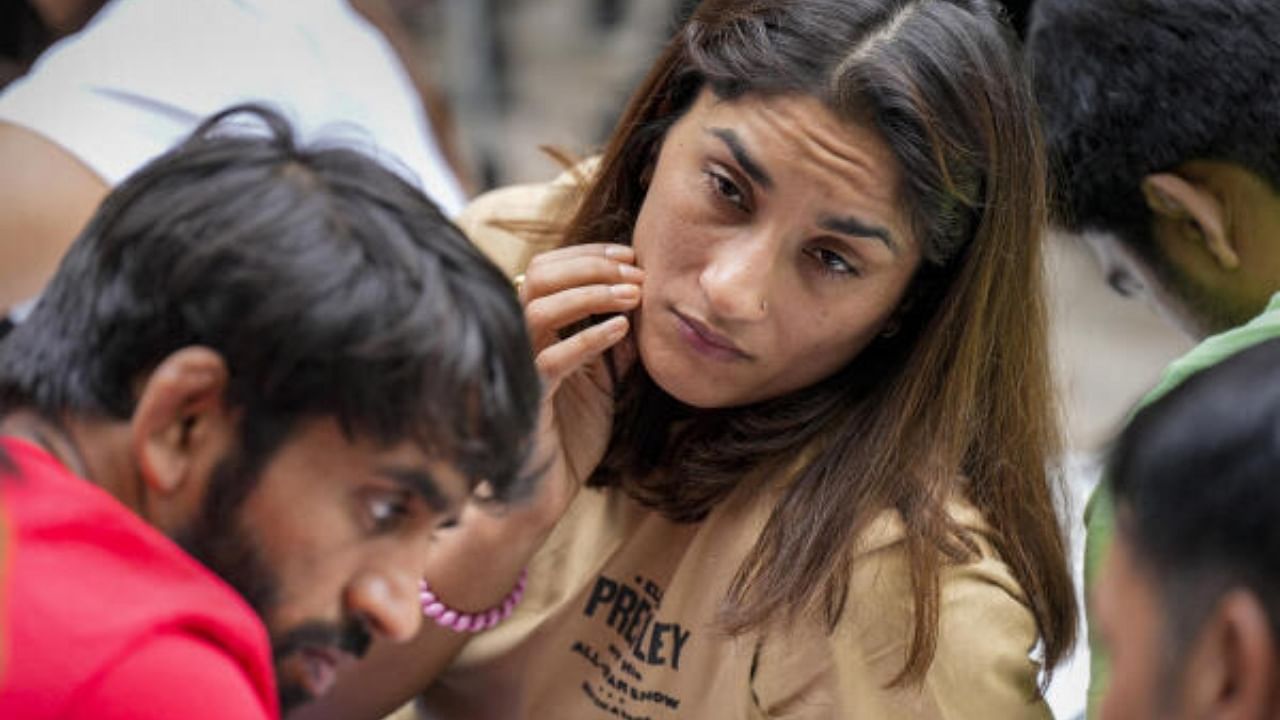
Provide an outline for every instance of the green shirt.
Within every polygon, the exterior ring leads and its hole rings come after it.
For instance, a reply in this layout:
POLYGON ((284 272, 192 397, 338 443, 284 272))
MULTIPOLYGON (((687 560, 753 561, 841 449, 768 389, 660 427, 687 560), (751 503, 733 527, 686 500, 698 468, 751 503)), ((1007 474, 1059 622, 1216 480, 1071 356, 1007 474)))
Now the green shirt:
MULTIPOLYGON (((1209 337, 1168 367, 1156 387, 1143 397, 1137 406, 1138 410, 1155 401, 1194 374, 1256 344, 1280 336, 1280 293, 1276 293, 1262 314, 1246 324, 1209 337)), ((1092 588, 1114 531, 1114 504, 1109 485, 1104 478, 1090 499, 1085 511, 1086 537, 1084 560, 1084 573, 1086 592, 1086 607, 1090 607, 1089 640, 1091 651, 1091 678, 1089 690, 1089 718, 1096 717, 1097 704, 1105 690, 1109 671, 1109 657, 1099 635, 1095 633, 1090 604, 1092 588)))

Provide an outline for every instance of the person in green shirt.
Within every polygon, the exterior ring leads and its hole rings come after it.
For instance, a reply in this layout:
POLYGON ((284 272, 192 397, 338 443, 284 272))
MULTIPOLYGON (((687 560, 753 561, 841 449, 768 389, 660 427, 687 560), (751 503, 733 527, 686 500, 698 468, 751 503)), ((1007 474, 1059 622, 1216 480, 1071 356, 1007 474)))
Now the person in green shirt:
MULTIPOLYGON (((1144 407, 1196 372, 1264 339, 1280 336, 1280 174, 1280 83, 1274 82, 1280 62, 1280 2, 1260 0, 1036 0, 1026 43, 1056 179, 1062 229, 1079 235, 1095 253, 1112 288, 1127 296, 1145 296, 1182 330, 1204 342, 1169 367, 1160 383, 1139 404, 1144 407)), ((1088 590, 1113 535, 1114 511, 1108 483, 1104 478, 1086 510, 1085 581, 1088 590)), ((1108 676, 1106 651, 1091 631, 1092 671, 1090 694, 1091 718, 1108 676)))
POLYGON ((1116 505, 1117 531, 1094 588, 1099 633, 1114 650, 1109 686, 1098 706, 1099 720, 1154 720, 1158 718, 1259 719, 1280 717, 1280 694, 1275 691, 1280 659, 1280 506, 1280 483, 1275 482, 1280 459, 1280 338, 1244 350, 1185 382, 1136 414, 1108 457, 1110 487, 1116 505))

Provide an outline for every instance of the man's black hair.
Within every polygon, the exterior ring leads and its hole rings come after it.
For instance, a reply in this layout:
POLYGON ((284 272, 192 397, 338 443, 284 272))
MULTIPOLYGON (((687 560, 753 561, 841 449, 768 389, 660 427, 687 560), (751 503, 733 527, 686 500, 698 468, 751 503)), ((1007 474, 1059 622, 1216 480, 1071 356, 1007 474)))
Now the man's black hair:
POLYGON ((1231 162, 1251 171, 1280 191, 1280 2, 1273 0, 1035 0, 1028 39, 1037 98, 1042 107, 1051 162, 1056 174, 1063 224, 1072 231, 1100 231, 1114 234, 1148 260, 1159 260, 1151 244, 1150 213, 1140 191, 1140 181, 1148 174, 1168 171, 1191 159, 1231 162))
POLYGON ((299 146, 286 120, 267 108, 242 105, 208 119, 180 146, 149 163, 112 192, 71 248, 31 316, 0 343, 0 413, 26 406, 52 419, 80 416, 125 420, 135 411, 137 381, 170 354, 186 346, 204 346, 219 352, 229 367, 228 403, 242 411, 244 452, 261 462, 306 418, 336 417, 345 432, 388 444, 411 439, 439 459, 453 462, 474 481, 488 480, 498 501, 517 497, 532 484, 524 464, 537 414, 539 386, 518 301, 506 279, 423 194, 378 162, 349 148, 299 146))
POLYGON ((1267 610, 1275 642, 1280 643, 1280 339, 1274 339, 1244 351, 1195 376, 1137 414, 1113 449, 1109 474, 1112 479, 1121 534, 1128 543, 1137 563, 1154 577, 1169 618, 1170 660, 1178 661, 1219 598, 1234 587, 1251 590, 1267 610))

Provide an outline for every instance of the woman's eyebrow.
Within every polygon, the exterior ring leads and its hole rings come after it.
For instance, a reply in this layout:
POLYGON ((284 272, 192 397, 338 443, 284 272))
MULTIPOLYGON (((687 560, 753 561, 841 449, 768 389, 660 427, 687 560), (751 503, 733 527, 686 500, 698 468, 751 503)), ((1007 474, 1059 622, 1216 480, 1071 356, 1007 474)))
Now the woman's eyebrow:
POLYGON ((856 217, 846 216, 842 217, 825 217, 819 222, 820 227, 837 233, 856 237, 873 238, 880 240, 895 256, 901 254, 901 249, 887 229, 864 222, 856 217))
MULTIPOLYGON (((735 131, 728 128, 713 127, 708 129, 709 133, 723 142, 743 170, 757 183, 765 189, 772 189, 774 185, 773 178, 748 151, 735 131)), ((887 229, 862 221, 854 216, 824 218, 819 225, 825 229, 844 235, 878 239, 896 256, 901 253, 901 248, 887 229)))
POLYGON ((735 131, 727 128, 710 128, 708 132, 723 142, 740 166, 754 181, 767 190, 772 189, 774 185, 774 181, 768 172, 752 157, 743 144, 735 131))

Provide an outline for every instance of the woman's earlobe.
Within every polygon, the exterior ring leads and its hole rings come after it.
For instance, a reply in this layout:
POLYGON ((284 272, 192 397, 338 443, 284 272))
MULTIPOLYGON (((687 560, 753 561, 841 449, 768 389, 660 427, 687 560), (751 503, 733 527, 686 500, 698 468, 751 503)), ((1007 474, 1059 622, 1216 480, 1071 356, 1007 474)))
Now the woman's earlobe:
POLYGON ((907 292, 882 327, 879 336, 884 339, 896 337, 901 331, 904 324, 904 319, 908 317, 916 304, 919 295, 918 290, 909 288, 907 292))

